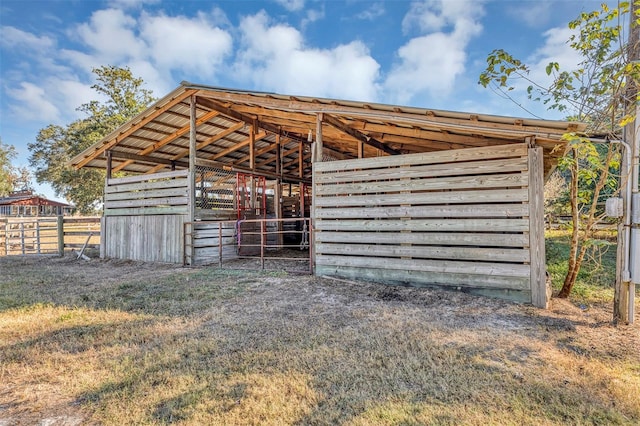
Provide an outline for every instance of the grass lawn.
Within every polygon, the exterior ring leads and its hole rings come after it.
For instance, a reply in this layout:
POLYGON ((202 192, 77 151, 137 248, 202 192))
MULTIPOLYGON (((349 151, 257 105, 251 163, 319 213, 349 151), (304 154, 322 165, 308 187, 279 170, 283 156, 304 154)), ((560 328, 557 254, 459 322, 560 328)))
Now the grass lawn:
POLYGON ((507 425, 640 424, 640 333, 637 327, 611 327, 611 304, 594 300, 554 301, 550 311, 502 301, 437 290, 388 287, 289 274, 218 270, 214 268, 186 269, 171 266, 96 260, 85 262, 68 258, 0 257, 0 425, 27 424, 83 424, 340 425, 503 424, 507 425))

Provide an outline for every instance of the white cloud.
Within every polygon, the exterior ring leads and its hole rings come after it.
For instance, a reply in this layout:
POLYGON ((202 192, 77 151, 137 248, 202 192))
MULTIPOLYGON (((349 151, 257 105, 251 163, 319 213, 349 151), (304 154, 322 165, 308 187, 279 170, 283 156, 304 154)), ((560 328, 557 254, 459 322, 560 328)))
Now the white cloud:
POLYGON ((148 54, 152 63, 162 69, 177 69, 200 74, 204 77, 209 77, 214 75, 222 63, 225 57, 231 53, 232 47, 232 39, 229 33, 219 28, 210 25, 202 14, 193 20, 182 16, 170 17, 163 15, 152 16, 144 14, 140 23, 140 35, 149 47, 148 54))
POLYGON ((324 18, 325 14, 324 7, 323 8, 319 10, 315 10, 311 9, 307 10, 305 18, 302 19, 301 24, 301 28, 304 30, 308 24, 315 22, 324 18))
POLYGON ((479 20, 484 13, 481 2, 471 0, 463 1, 425 0, 426 1, 413 3, 403 22, 404 32, 418 31, 424 34, 410 40, 397 51, 398 60, 388 75, 384 84, 387 98, 394 103, 408 103, 422 92, 437 96, 445 96, 453 90, 456 78, 464 73, 467 55, 466 48, 471 39, 483 32, 479 20))
POLYGON ((10 49, 27 49, 32 50, 36 53, 46 49, 52 48, 55 44, 55 41, 51 38, 47 36, 37 36, 31 33, 23 31, 17 28, 10 26, 0 26, 0 46, 10 49))
POLYGON ((316 49, 305 47, 302 36, 298 30, 283 24, 271 24, 267 15, 262 11, 261 13, 243 18, 240 24, 240 29, 242 36, 242 46, 237 55, 234 73, 238 79, 251 81, 254 85, 264 90, 273 90, 281 93, 346 98, 361 100, 372 100, 376 98, 377 92, 376 81, 379 74, 379 64, 371 57, 367 48, 363 43, 357 41, 341 45, 331 49, 316 49))
MULTIPOLYGON (((426 33, 440 31, 448 27, 453 27, 459 32, 465 32, 464 24, 469 24, 475 26, 474 21, 484 14, 483 7, 484 1, 480 0, 424 0, 419 2, 413 2, 408 13, 404 17, 402 25, 405 33, 409 32, 416 29, 421 33, 426 33)), ((471 27, 470 31, 475 32, 471 27)))
POLYGON ((369 7, 358 14, 356 16, 357 19, 372 21, 381 16, 385 15, 385 10, 383 2, 377 2, 370 5, 369 7))
POLYGON ((136 20, 121 10, 110 9, 96 11, 92 14, 89 23, 81 24, 70 32, 71 36, 77 38, 93 50, 92 56, 96 57, 97 61, 94 66, 101 64, 114 64, 121 63, 132 57, 139 57, 145 53, 147 46, 138 36, 135 31, 137 24, 136 20))
POLYGON ((299 11, 303 9, 305 5, 305 0, 273 0, 287 10, 291 12, 299 11))
POLYGON ((43 88, 32 83, 23 81, 18 85, 19 87, 7 89, 7 94, 18 102, 10 104, 10 108, 12 115, 18 118, 22 121, 56 121, 59 117, 59 110, 51 101, 49 96, 43 88))
POLYGON ((507 6, 506 11, 511 18, 525 23, 529 27, 535 28, 543 26, 548 22, 554 12, 554 8, 552 2, 547 0, 539 0, 535 2, 515 3, 511 3, 507 6))

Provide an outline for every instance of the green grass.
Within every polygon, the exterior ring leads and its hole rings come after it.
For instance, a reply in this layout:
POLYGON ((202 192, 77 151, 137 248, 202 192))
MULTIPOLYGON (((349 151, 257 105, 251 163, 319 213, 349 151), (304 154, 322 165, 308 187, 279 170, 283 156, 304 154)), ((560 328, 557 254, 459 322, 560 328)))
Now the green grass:
MULTIPOLYGON (((570 296, 570 300, 577 304, 587 306, 595 304, 612 303, 616 276, 616 237, 609 232, 602 232, 597 236, 598 240, 589 251, 578 275, 576 283, 570 296)), ((556 230, 546 232, 546 246, 547 270, 551 276, 554 294, 560 290, 567 272, 570 243, 570 235, 568 231, 556 230)))

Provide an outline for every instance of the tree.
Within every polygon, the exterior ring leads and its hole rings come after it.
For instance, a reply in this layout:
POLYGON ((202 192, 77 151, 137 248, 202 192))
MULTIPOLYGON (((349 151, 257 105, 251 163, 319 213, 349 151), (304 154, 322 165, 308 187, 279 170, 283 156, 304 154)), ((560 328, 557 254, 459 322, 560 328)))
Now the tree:
POLYGON ((11 164, 16 157, 17 154, 14 145, 4 144, 0 139, 0 196, 5 196, 13 191, 31 189, 31 178, 29 170, 25 167, 17 167, 11 164))
POLYGON ((485 87, 491 86, 513 100, 514 80, 525 81, 527 85, 527 95, 529 99, 541 102, 549 108, 567 113, 568 119, 588 123, 586 134, 569 133, 563 136, 569 146, 568 154, 560 161, 559 167, 569 172, 568 196, 572 218, 570 253, 568 261, 568 271, 558 297, 567 297, 571 292, 588 249, 596 243, 594 236, 596 225, 604 217, 600 204, 605 193, 610 196, 618 193, 622 179, 618 174, 620 159, 619 145, 614 144, 596 145, 586 136, 596 134, 603 140, 621 140, 622 130, 634 120, 635 109, 629 113, 628 106, 638 103, 637 93, 629 93, 629 86, 635 85, 640 76, 640 64, 628 56, 628 46, 624 38, 624 18, 636 20, 638 16, 629 17, 630 2, 620 2, 616 8, 610 8, 604 3, 599 10, 582 14, 568 24, 574 33, 568 41, 570 47, 579 53, 583 59, 575 70, 563 70, 558 62, 548 63, 545 71, 552 81, 548 85, 534 81, 529 76, 531 68, 502 49, 495 50, 487 57, 487 69, 480 75, 479 83, 485 87))
POLYGON ((12 191, 13 191, 15 182, 15 168, 11 162, 16 158, 16 152, 14 146, 5 144, 0 139, 0 196, 5 196, 12 191))
POLYGON ((96 77, 96 83, 91 87, 106 100, 101 101, 95 100, 80 106, 78 110, 86 114, 85 118, 78 119, 64 127, 52 124, 40 130, 34 143, 29 144, 31 155, 29 159, 30 165, 34 168, 36 180, 40 183, 47 182, 52 186, 56 194, 64 197, 75 205, 79 212, 84 214, 93 212, 102 201, 104 182, 104 171, 85 169, 76 170, 68 165, 69 160, 141 112, 154 100, 150 91, 142 87, 144 83, 142 79, 134 77, 129 68, 121 68, 113 66, 103 66, 92 70, 96 77))

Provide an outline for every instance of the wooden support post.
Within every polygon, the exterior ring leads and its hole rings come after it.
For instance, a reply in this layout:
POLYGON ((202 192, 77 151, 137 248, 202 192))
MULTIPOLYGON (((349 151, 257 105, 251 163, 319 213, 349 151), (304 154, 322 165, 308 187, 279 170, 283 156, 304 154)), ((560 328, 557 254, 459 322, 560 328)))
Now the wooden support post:
POLYGON ((61 215, 57 217, 57 227, 58 247, 58 253, 60 257, 64 257, 64 217, 61 215))
POLYGON ((304 175, 304 151, 303 144, 301 143, 299 144, 298 155, 298 177, 303 179, 304 175))
POLYGON ((189 208, 188 221, 193 222, 195 218, 195 178, 197 145, 196 112, 196 96, 192 95, 190 99, 190 117, 189 146, 189 178, 188 176, 189 183, 188 187, 189 193, 189 208))
POLYGON ((546 272, 545 241, 544 234, 544 179, 543 151, 542 147, 528 148, 529 198, 529 228, 530 250, 530 270, 531 302, 535 307, 547 309, 551 290, 547 287, 546 272))
POLYGON ((112 175, 112 151, 107 149, 106 154, 106 158, 107 162, 106 169, 106 179, 111 179, 112 175))
POLYGON ((255 171, 255 137, 256 131, 255 126, 251 125, 249 131, 249 166, 252 171, 255 171))
POLYGON ((281 138, 280 134, 276 134, 276 168, 275 172, 278 177, 281 177, 282 173, 281 166, 281 160, 282 151, 281 142, 281 138))

